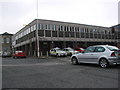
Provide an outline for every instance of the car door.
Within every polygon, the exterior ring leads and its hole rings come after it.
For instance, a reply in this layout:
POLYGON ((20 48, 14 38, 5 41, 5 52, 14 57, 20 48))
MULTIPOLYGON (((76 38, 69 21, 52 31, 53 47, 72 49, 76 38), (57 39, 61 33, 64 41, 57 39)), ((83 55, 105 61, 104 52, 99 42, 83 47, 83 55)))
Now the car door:
POLYGON ((94 62, 98 62, 99 57, 103 56, 104 55, 105 55, 104 51, 105 53, 105 48, 101 46, 97 47, 96 47, 94 52, 93 55, 94 60, 93 58, 94 62))
POLYGON ((80 54, 78 58, 79 58, 79 62, 89 63, 93 62, 93 56, 95 48, 94 46, 90 46, 92 47, 88 47, 85 51, 80 54))

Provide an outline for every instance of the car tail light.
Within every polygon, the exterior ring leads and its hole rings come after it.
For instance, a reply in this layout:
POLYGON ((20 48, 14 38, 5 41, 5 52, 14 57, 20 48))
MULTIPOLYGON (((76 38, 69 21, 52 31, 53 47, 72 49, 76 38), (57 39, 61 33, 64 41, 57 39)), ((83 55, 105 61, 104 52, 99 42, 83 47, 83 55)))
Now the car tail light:
POLYGON ((111 57, 115 57, 116 56, 114 51, 113 53, 112 51, 111 57))

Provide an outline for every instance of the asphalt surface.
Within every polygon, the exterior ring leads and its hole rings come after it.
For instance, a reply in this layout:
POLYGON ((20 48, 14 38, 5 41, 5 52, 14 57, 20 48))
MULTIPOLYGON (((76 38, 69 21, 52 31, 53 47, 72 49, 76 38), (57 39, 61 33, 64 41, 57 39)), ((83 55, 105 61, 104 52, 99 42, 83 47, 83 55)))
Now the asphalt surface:
POLYGON ((2 60, 2 69, 2 88, 118 88, 118 83, 119 85, 118 78, 118 67, 114 66, 110 67, 105 69, 101 68, 97 65, 88 64, 72 65, 70 61, 70 57, 50 57, 52 58, 47 58, 43 59, 39 58, 25 58, 20 59, 4 58, 2 60))

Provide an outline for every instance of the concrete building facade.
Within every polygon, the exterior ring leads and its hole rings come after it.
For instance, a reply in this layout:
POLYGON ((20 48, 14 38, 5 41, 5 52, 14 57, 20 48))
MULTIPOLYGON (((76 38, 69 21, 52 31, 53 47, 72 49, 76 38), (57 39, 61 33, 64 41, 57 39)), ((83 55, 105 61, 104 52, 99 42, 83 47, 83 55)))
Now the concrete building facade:
POLYGON ((52 48, 54 47, 58 47, 62 48, 69 47, 73 48, 77 47, 81 47, 85 48, 91 45, 102 44, 117 45, 117 41, 119 41, 116 39, 115 32, 113 32, 113 28, 109 27, 105 27, 89 25, 75 23, 67 22, 56 21, 48 20, 36 19, 34 20, 19 31, 13 36, 13 41, 12 46, 13 44, 13 49, 14 51, 18 50, 22 50, 28 54, 26 55, 33 56, 37 56, 48 55, 48 51, 52 48))
POLYGON ((116 25, 112 27, 111 26, 112 29, 113 34, 114 33, 117 45, 118 48, 120 48, 120 24, 119 24, 117 25, 116 25))
POLYGON ((0 34, 0 56, 11 56, 12 52, 12 36, 14 35, 6 32, 2 34, 0 34))

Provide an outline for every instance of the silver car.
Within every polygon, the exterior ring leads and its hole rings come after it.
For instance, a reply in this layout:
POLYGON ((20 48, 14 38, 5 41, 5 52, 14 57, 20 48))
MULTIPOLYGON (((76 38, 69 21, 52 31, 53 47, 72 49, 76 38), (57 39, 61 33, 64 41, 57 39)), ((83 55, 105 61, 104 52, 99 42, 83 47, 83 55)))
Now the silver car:
POLYGON ((62 50, 66 52, 68 56, 72 56, 71 55, 79 53, 80 52, 76 51, 73 49, 69 47, 67 48, 65 48, 62 50))
POLYGON ((91 46, 87 48, 84 52, 77 54, 71 56, 71 60, 72 64, 85 63, 89 63, 98 64, 101 66, 99 67, 105 68, 109 66, 109 65, 113 65, 120 64, 120 51, 117 47, 108 45, 97 45, 95 46, 91 46))

